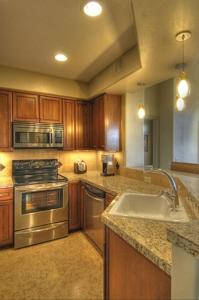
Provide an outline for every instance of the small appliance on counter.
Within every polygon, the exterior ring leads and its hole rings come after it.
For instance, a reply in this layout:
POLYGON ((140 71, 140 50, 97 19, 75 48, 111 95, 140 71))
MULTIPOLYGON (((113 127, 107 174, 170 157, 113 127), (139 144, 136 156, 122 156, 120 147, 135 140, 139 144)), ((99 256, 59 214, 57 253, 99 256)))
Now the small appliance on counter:
POLYGON ((74 173, 78 174, 82 174, 87 172, 87 166, 85 162, 86 161, 80 160, 78 160, 78 161, 74 163, 74 173))
POLYGON ((112 154, 103 154, 102 156, 101 154, 102 167, 102 171, 101 175, 104 176, 114 176, 114 155, 112 154))

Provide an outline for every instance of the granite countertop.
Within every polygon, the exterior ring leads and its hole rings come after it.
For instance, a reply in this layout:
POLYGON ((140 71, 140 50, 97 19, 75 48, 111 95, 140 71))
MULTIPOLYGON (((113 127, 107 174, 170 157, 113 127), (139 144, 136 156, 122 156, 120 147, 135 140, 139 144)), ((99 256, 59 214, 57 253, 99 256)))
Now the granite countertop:
POLYGON ((167 239, 175 245, 181 248, 196 258, 199 259, 199 220, 196 220, 191 222, 183 224, 175 224, 175 226, 171 225, 168 227, 167 232, 167 239))
POLYGON ((176 171, 170 171, 172 175, 178 178, 184 185, 187 189, 195 198, 195 199, 199 201, 199 176, 198 174, 194 174, 182 172, 176 171))
MULTIPOLYGON (((171 272, 171 243, 167 239, 167 227, 166 223, 162 222, 147 220, 114 216, 110 215, 109 211, 114 204, 114 200, 109 207, 105 211, 102 215, 102 221, 111 229, 120 236, 128 243, 168 274, 171 272)), ((100 176, 99 172, 87 172, 86 174, 78 175, 80 174, 61 173, 61 175, 68 177, 69 180, 81 180, 102 189, 107 192, 115 193, 119 195, 123 192, 140 192, 157 194, 163 189, 161 187, 125 177, 121 176, 104 177, 100 176)))
POLYGON ((66 177, 71 181, 76 180, 81 180, 85 182, 89 183, 107 192, 118 194, 119 194, 125 191, 126 192, 138 192, 143 191, 147 186, 147 190, 149 194, 150 193, 156 194, 162 190, 162 187, 155 185, 150 184, 137 180, 117 175, 115 176, 109 176, 105 177, 100 175, 100 172, 96 171, 90 171, 84 174, 77 174, 65 172, 60 172, 60 174, 66 177))
MULTIPOLYGON (((114 202, 112 202, 102 215, 102 221, 111 229, 120 236, 128 243, 168 274, 171 275, 172 255, 172 246, 171 242, 185 249, 189 253, 195 254, 194 256, 199 255, 199 240, 194 236, 199 236, 197 232, 199 229, 198 221, 195 221, 184 224, 173 224, 165 222, 122 217, 110 215, 109 211, 114 204, 114 202), (192 234, 194 228, 196 234, 192 234)), ((115 193, 119 195, 123 192, 140 192, 156 194, 163 188, 159 186, 150 184, 140 181, 121 176, 105 177, 100 176, 99 172, 92 171, 82 175, 71 173, 61 173, 70 180, 81 180, 92 184, 108 192, 115 193)), ((194 179, 198 177, 193 176, 194 179)), ((185 176, 189 178, 189 175, 185 176)))

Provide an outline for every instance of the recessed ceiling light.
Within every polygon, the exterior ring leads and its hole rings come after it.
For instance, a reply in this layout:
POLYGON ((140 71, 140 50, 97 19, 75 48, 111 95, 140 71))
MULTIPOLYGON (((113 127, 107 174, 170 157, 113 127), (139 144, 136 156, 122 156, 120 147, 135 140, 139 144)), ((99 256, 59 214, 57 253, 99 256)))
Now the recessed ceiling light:
POLYGON ((55 60, 56 60, 60 62, 64 62, 68 59, 67 56, 62 53, 59 53, 55 55, 55 60))
POLYGON ((91 17, 95 17, 101 14, 102 12, 102 7, 100 3, 96 1, 90 1, 88 2, 84 5, 83 10, 85 14, 91 17))

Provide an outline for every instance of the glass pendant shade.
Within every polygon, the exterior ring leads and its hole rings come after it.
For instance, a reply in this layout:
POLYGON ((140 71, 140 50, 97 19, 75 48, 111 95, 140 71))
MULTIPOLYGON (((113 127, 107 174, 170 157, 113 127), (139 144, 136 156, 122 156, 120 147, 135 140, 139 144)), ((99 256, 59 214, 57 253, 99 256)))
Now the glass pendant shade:
POLYGON ((144 104, 139 104, 138 111, 138 116, 141 120, 142 119, 145 117, 145 113, 144 104))
POLYGON ((186 76, 185 72, 183 71, 180 76, 179 79, 177 86, 177 94, 179 97, 180 98, 186 98, 190 93, 190 83, 186 76))
POLYGON ((178 98, 176 103, 176 107, 178 111, 183 111, 185 107, 185 103, 183 98, 178 98))

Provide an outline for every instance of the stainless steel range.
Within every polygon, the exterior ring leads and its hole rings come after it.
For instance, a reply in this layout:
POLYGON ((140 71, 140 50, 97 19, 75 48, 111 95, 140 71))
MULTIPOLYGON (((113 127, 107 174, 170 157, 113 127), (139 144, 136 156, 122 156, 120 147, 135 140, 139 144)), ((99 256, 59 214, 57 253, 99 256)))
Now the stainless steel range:
POLYGON ((14 231, 14 247, 19 248, 47 241, 67 236, 68 234, 68 187, 67 178, 64 177, 58 174, 58 160, 54 159, 49 159, 45 160, 13 160, 13 167, 14 195, 14 208, 15 212, 14 231))

